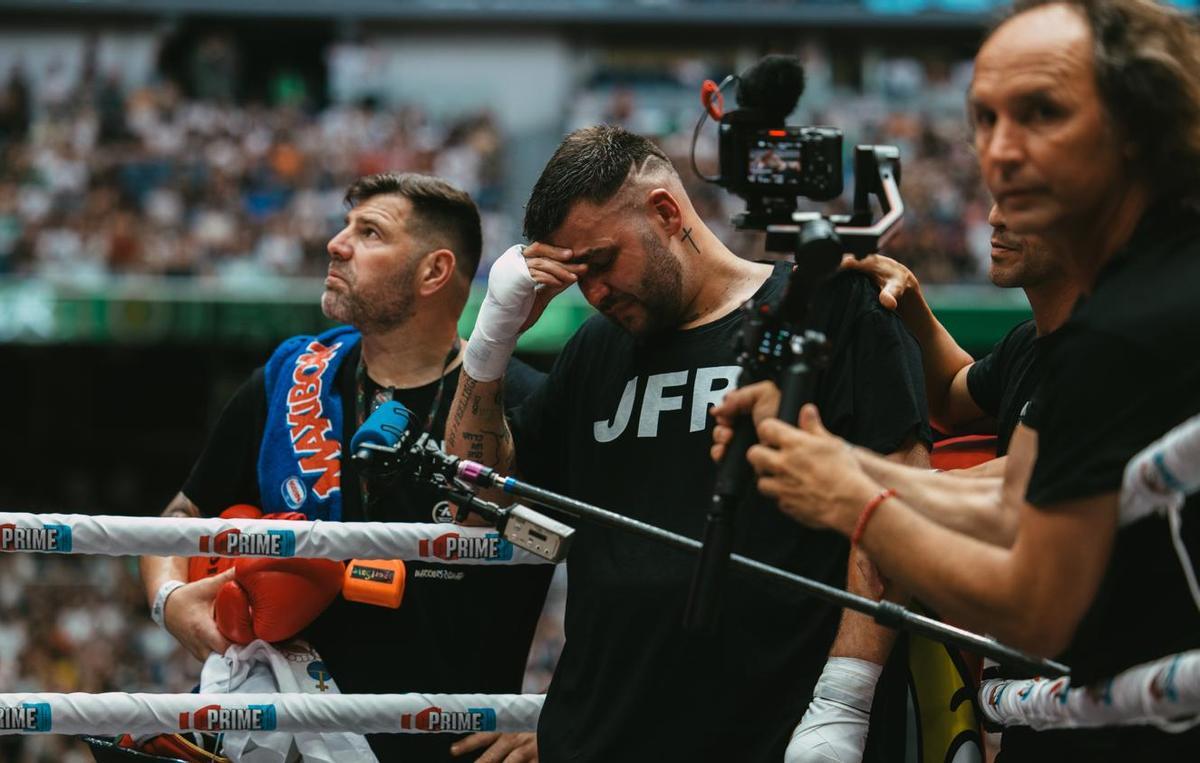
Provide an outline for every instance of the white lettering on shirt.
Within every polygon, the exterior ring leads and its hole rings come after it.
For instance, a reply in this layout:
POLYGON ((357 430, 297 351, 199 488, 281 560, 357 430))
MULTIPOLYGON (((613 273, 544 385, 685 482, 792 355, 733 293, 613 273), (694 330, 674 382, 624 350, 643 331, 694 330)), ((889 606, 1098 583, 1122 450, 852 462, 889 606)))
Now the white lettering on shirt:
POLYGON ((708 407, 720 403, 728 391, 736 385, 742 368, 736 365, 731 365, 697 369, 691 411, 690 432, 697 432, 706 428, 708 417, 708 407), (713 384, 718 381, 725 381, 720 386, 713 384))
POLYGON ((623 433, 629 422, 636 396, 637 376, 627 382, 616 412, 611 422, 603 420, 594 422, 594 436, 596 441, 600 443, 607 443, 615 440, 623 433))
POLYGON ((648 379, 639 419, 638 438, 652 438, 657 436, 660 416, 665 411, 681 410, 683 406, 683 396, 664 395, 665 388, 682 386, 687 383, 688 371, 677 371, 667 373, 651 375, 648 379))
MULTIPOLYGON (((637 403, 637 438, 655 438, 659 435, 662 413, 685 410, 689 399, 686 394, 670 394, 673 388, 687 387, 692 371, 682 370, 651 375, 646 379, 645 390, 639 402, 637 392, 640 377, 631 378, 626 383, 615 413, 609 418, 593 422, 593 432, 596 443, 614 442, 625 433, 634 414, 634 408, 637 403)), ((696 368, 691 390, 688 424, 690 433, 702 431, 708 426, 708 406, 721 402, 727 392, 734 387, 740 373, 740 367, 735 365, 696 368)))

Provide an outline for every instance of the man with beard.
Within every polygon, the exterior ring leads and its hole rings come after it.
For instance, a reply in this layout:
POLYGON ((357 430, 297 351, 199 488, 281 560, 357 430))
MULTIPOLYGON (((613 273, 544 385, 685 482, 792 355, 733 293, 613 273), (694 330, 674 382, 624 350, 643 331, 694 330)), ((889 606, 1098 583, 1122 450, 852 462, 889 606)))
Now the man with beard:
MULTIPOLYGON (((648 140, 612 126, 578 130, 565 139, 540 175, 527 206, 524 231, 534 245, 510 248, 491 269, 486 299, 467 351, 447 433, 447 451, 502 468, 516 467, 533 483, 691 537, 702 535, 716 471, 707 461, 709 410, 737 381, 736 348, 744 301, 779 296, 787 284, 792 265, 752 263, 733 254, 700 220, 667 156, 648 140), (504 369, 519 333, 534 322, 554 295, 574 283, 602 314, 586 321, 564 348, 544 385, 505 421, 504 369)), ((821 727, 818 735, 865 736, 866 714, 892 634, 859 615, 838 612, 795 593, 732 576, 722 594, 722 611, 710 633, 684 633, 681 620, 696 557, 614 530, 579 524, 569 557, 565 645, 537 729, 539 746, 547 759, 582 761, 778 761, 815 693, 806 728, 821 727)), ((881 306, 868 278, 848 272, 837 277, 816 297, 810 313, 835 346, 829 368, 816 378, 815 397, 837 413, 835 427, 852 441, 901 460, 925 465, 929 438, 918 348, 899 320, 881 306)), ((847 580, 848 544, 828 533, 796 528, 756 501, 739 513, 734 551, 841 587, 847 580)), ((902 747, 903 704, 881 688, 872 721, 867 760, 892 759, 889 752, 902 747)), ((851 588, 870 590, 857 566, 851 567, 851 588)))
MULTIPOLYGON (((416 424, 440 440, 462 359, 457 324, 481 255, 480 215, 469 195, 438 179, 422 175, 385 173, 361 178, 348 189, 346 226, 328 242, 330 263, 321 302, 324 315, 344 325, 316 337, 296 337, 282 343, 265 366, 255 371, 228 404, 184 486, 163 516, 213 516, 238 503, 261 507, 264 512, 301 511, 311 519, 343 521, 443 522, 447 507, 436 490, 408 484, 374 484, 346 454, 345 443, 381 402, 396 399, 412 411, 416 424)), ((303 634, 322 657, 339 688, 346 693, 443 692, 519 693, 526 658, 551 571, 548 566, 448 567, 409 561, 403 603, 398 610, 337 599, 303 634)), ((229 647, 213 620, 213 599, 229 573, 186 584, 188 559, 144 557, 141 566, 147 595, 165 628, 199 660, 229 647)), ((396 734, 367 737, 380 760, 451 761, 453 736, 396 734)), ((456 742, 456 755, 492 745, 488 759, 536 760, 533 735, 480 735, 456 742)), ((538 373, 514 360, 508 370, 510 400, 521 401, 540 380, 538 373)))

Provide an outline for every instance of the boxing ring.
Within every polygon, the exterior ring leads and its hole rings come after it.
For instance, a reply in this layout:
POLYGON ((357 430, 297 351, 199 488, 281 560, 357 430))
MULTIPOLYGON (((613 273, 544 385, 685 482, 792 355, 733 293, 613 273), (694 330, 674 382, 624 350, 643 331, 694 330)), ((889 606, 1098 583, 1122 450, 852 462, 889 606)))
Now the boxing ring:
POLYGON ((534 731, 542 707, 543 695, 432 694, 318 695, 283 693, 270 694, 18 693, 0 695, 0 734, 56 733, 61 734, 138 734, 229 731, 397 733, 454 733, 534 731))
MULTIPOLYGON (((0 734, 55 734, 176 733, 194 731, 409 733, 519 732, 536 730, 543 695, 429 694, 234 694, 54 693, 29 692, 0 694, 0 734)), ((69 554, 305 558, 380 558, 474 565, 546 564, 544 559, 515 547, 491 528, 441 524, 371 523, 209 518, 149 518, 0 512, 0 552, 69 554)), ((984 681, 977 701, 989 720, 997 724, 1055 728, 1152 724, 1175 732, 1200 724, 1200 649, 1132 668, 1099 686, 1072 688, 1067 680, 984 681)))

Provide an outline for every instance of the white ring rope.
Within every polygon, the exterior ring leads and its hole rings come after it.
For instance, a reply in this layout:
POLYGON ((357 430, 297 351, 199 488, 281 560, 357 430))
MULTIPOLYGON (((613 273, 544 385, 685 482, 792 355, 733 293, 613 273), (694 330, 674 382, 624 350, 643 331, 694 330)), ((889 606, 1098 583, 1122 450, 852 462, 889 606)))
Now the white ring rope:
POLYGON ((1128 669, 1111 679, 1090 687, 1070 687, 1069 679, 987 680, 982 682, 979 693, 980 705, 988 720, 1006 726, 1030 726, 1035 729, 1138 725, 1151 725, 1168 732, 1180 732, 1200 724, 1200 649, 1170 656, 1128 669))
POLYGON ((474 565, 546 564, 545 560, 504 540, 494 528, 439 524, 267 520, 208 518, 100 516, 20 513, 0 513, 0 552, 47 552, 117 556, 189 556, 322 558, 340 560, 353 558, 414 560, 436 563, 474 565))
POLYGON ((0 734, 146 734, 194 731, 243 731, 393 733, 472 733, 478 731, 518 732, 535 731, 545 695, 529 694, 440 694, 318 695, 294 693, 262 694, 13 693, 0 695, 0 734))

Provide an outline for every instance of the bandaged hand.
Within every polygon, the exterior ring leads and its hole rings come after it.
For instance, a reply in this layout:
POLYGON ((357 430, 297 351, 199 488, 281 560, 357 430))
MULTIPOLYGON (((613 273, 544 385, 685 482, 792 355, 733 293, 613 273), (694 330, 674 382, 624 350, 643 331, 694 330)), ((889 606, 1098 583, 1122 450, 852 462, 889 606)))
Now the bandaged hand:
POLYGON ((870 714, 876 684, 883 668, 879 665, 865 660, 845 657, 829 657, 814 690, 814 695, 804 716, 793 732, 791 740, 785 752, 784 763, 860 763, 865 749, 869 726, 870 714))
POLYGON ((571 263, 572 251, 535 242, 527 247, 515 245, 506 250, 494 263, 489 274, 487 291, 464 355, 463 369, 473 380, 484 382, 494 381, 502 377, 520 335, 540 318, 550 300, 574 283, 587 265, 571 263))

